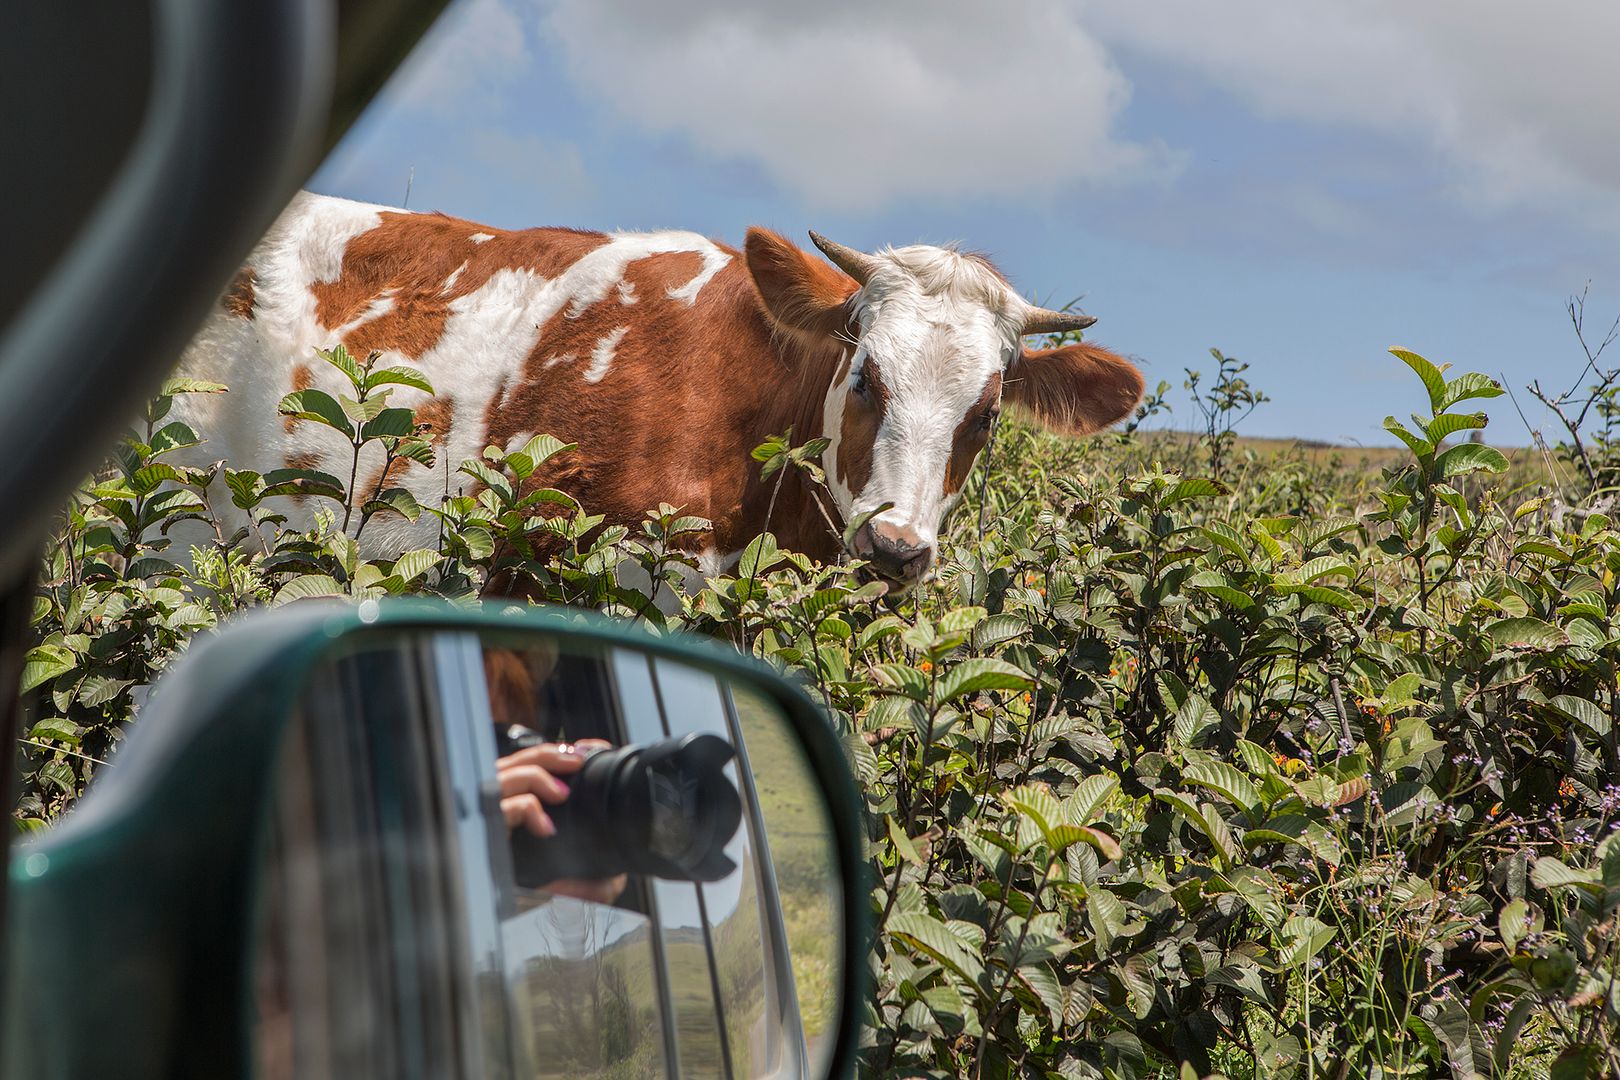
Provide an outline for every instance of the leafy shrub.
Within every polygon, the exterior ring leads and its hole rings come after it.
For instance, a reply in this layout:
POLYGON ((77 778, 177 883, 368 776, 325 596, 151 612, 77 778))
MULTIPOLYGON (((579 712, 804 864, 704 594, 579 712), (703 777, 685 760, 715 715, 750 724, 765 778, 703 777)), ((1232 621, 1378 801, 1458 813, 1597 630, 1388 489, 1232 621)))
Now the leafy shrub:
MULTIPOLYGON (((708 524, 664 505, 637 528, 605 525, 565 493, 533 485, 536 468, 571 449, 547 437, 461 465, 473 491, 430 508, 323 474, 220 471, 250 528, 228 536, 210 506, 212 472, 173 468, 162 459, 199 435, 160 424, 172 395, 220 388, 171 384, 104 476, 77 495, 46 565, 28 674, 35 714, 20 821, 38 825, 66 808, 138 710, 142 690, 191 636, 245 606, 322 595, 434 594, 467 603, 495 590, 583 605, 722 637, 799 677, 840 726, 869 805, 875 943, 864 1061, 870 1073, 990 1076, 1596 1076, 1620 1073, 1614 913, 1620 901, 1616 728, 1620 537, 1603 514, 1553 516, 1507 496, 1508 459, 1483 443, 1451 441, 1486 422, 1465 406, 1501 388, 1397 349, 1425 388, 1425 412, 1387 425, 1406 448, 1382 473, 1299 454, 1261 457, 1233 437, 1231 420, 1264 398, 1224 361, 1204 440, 1186 446, 1140 433, 1070 443, 1008 423, 943 543, 937 580, 897 604, 847 566, 822 566, 759 536, 732 573, 691 587, 687 546, 708 524), (442 542, 386 561, 364 560, 343 529, 387 513, 437 516, 442 542), (184 564, 167 553, 167 527, 190 518, 215 524, 215 543, 184 564), (311 529, 289 529, 282 509, 295 496, 321 505, 311 529), (619 581, 623 563, 639 568, 663 604, 619 581)), ((355 393, 344 398, 289 397, 282 409, 420 461, 434 449, 386 400, 386 387, 420 375, 334 354, 355 393)), ((764 471, 816 473, 819 447, 780 438, 755 452, 764 471)))

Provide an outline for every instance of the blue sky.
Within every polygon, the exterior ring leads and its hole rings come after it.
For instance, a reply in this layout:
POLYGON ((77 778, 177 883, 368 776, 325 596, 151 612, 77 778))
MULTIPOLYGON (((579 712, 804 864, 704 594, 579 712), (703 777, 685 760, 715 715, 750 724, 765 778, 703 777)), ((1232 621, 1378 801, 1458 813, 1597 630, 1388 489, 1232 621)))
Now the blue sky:
MULTIPOLYGON (((810 227, 858 248, 953 240, 990 254, 1018 287, 1056 304, 1083 294, 1099 340, 1138 358, 1150 382, 1170 380, 1177 427, 1196 420, 1180 389, 1185 366, 1209 370, 1211 345, 1251 363, 1251 379, 1272 397, 1243 427, 1249 433, 1388 444, 1381 420, 1419 407, 1422 387, 1385 349, 1393 344, 1506 379, 1535 427, 1550 419, 1523 389, 1533 379, 1570 384, 1584 363, 1563 307, 1589 280, 1588 330, 1620 315, 1620 63, 1620 6, 1602 0, 1416 5, 1389 0, 1166 0, 1134 5, 1077 0, 823 0, 815 5, 767 0, 459 0, 309 186, 316 191, 394 205, 408 203, 504 227, 689 228, 736 244, 749 224, 771 225, 801 239, 810 227)), ((1494 442, 1521 445, 1530 437, 1507 397, 1488 404, 1494 442)))

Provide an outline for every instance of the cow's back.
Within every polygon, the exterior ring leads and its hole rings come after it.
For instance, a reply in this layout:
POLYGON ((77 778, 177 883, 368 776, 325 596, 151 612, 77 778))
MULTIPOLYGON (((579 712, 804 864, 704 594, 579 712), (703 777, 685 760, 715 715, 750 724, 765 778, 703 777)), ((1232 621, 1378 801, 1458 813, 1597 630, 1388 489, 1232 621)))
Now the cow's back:
MULTIPOLYGON (((455 469, 490 444, 511 448, 542 430, 581 444, 563 480, 591 509, 625 521, 665 499, 711 516, 724 515, 741 493, 757 407, 737 395, 770 348, 745 269, 736 253, 692 233, 607 234, 563 229, 498 230, 437 214, 420 214, 303 193, 278 218, 185 356, 180 374, 225 383, 229 394, 183 398, 174 411, 209 440, 190 454, 195 463, 225 458, 236 469, 314 468, 354 482, 362 501, 380 486, 404 486, 426 507, 472 483, 455 469), (345 378, 316 354, 341 343, 359 360, 377 350, 377 366, 409 365, 426 374, 434 393, 396 386, 390 404, 413 407, 438 451, 435 468, 400 462, 383 478, 381 449, 370 446, 354 470, 352 450, 340 434, 313 422, 278 416, 276 403, 290 391, 312 387, 353 396, 345 378)), ((364 547, 380 553, 434 543, 438 522, 426 514, 413 525, 386 513, 365 527, 364 547)), ((317 499, 293 507, 294 525, 306 526, 317 499)), ((230 510, 222 493, 213 499, 217 511, 230 510)))

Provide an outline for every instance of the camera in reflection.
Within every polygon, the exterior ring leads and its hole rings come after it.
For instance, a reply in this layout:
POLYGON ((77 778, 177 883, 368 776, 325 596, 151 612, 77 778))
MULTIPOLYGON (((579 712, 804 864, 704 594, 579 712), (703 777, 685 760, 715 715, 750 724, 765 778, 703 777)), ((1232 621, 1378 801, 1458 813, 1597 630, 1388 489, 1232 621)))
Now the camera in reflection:
MULTIPOLYGON (((735 786, 722 770, 734 756, 733 746, 713 733, 690 733, 676 738, 591 752, 579 772, 568 778, 570 794, 564 803, 548 809, 558 833, 546 839, 521 830, 512 835, 515 878, 519 886, 536 889, 559 879, 603 879, 626 873, 691 882, 718 882, 736 868, 724 849, 734 835, 741 819, 741 801, 735 786)), ((519 749, 529 741, 527 736, 513 740, 519 749)))

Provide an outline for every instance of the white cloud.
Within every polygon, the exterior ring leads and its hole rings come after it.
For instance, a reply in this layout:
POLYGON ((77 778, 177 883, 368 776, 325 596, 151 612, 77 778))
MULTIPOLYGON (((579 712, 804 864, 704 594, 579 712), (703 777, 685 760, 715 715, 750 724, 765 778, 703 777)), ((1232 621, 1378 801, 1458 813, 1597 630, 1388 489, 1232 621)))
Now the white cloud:
POLYGON ((523 70, 531 56, 523 17, 504 0, 461 0, 451 5, 400 70, 388 89, 400 106, 443 113, 464 111, 468 104, 487 108, 498 103, 503 85, 523 70))
POLYGON ((1083 23, 1111 47, 1138 50, 1170 65, 1196 72, 1247 101, 1264 115, 1377 132, 1425 151, 1437 151, 1452 169, 1455 192, 1485 209, 1522 205, 1542 209, 1563 201, 1574 215, 1590 215, 1600 224, 1620 226, 1620 56, 1620 5, 1604 0, 1541 0, 1471 0, 1467 3, 1414 3, 1409 0, 1247 0, 1155 0, 1151 3, 1094 3, 1080 0, 1083 23))
POLYGON ((1039 196, 1081 181, 1110 182, 1163 176, 1175 166, 1176 157, 1164 148, 1120 139, 1114 125, 1129 100, 1130 84, 1062 0, 894 0, 827 0, 818 4, 724 0, 672 4, 664 0, 540 0, 543 30, 558 46, 570 75, 595 98, 646 131, 683 134, 709 153, 756 161, 782 185, 816 206, 865 210, 915 196, 1039 196))

